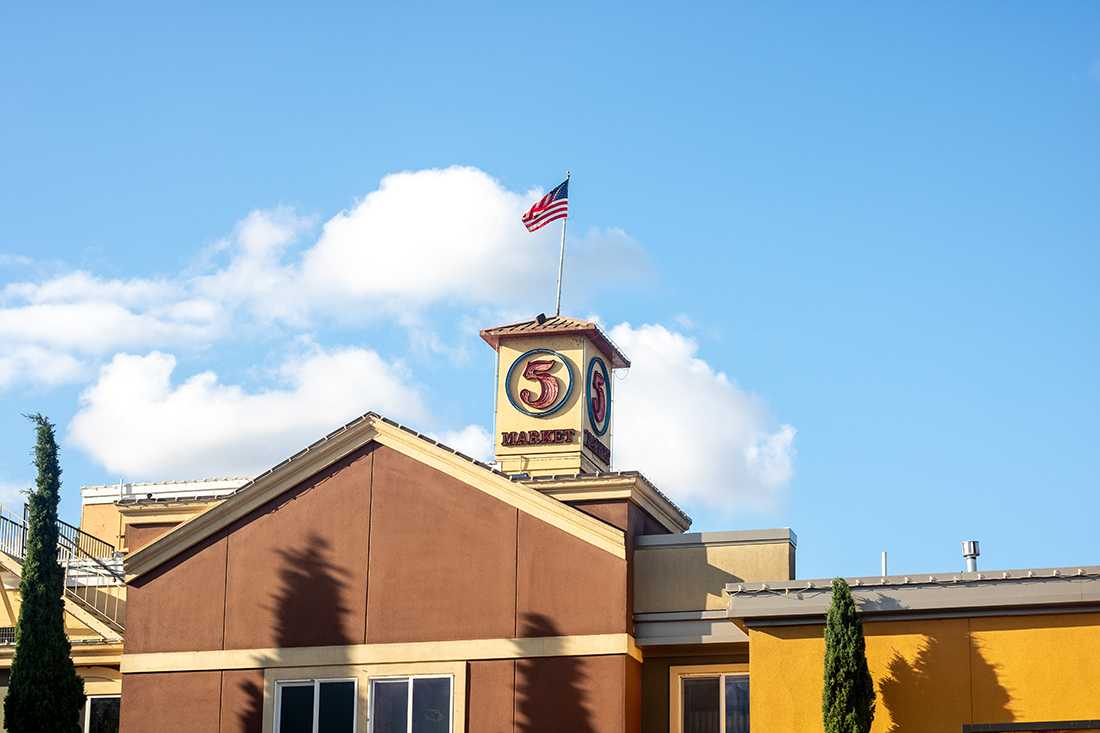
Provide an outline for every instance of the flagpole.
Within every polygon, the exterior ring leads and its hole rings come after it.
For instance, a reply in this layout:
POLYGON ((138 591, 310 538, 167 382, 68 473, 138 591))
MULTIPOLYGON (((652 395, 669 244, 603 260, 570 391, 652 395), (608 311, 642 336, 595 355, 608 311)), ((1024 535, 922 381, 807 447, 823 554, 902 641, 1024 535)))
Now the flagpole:
MULTIPOLYGON (((562 228, 560 250, 558 278, 557 279, 556 303, 555 316, 560 316, 561 308, 561 300, 562 282, 564 266, 564 260, 566 236, 566 230, 568 215, 562 219, 562 228)), ((571 172, 567 170, 566 179, 566 183, 570 181, 571 172)))

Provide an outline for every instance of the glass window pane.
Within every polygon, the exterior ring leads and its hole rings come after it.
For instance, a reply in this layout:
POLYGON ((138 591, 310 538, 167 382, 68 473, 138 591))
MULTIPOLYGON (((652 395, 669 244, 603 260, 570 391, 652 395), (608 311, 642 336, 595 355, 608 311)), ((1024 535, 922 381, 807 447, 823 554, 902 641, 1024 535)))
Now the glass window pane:
POLYGON ((725 676, 726 733, 749 733, 749 678, 745 676, 725 676))
POLYGON ((720 733, 720 678, 698 678, 688 677, 682 679, 682 733, 720 733))
POLYGON ((407 679, 400 680, 378 680, 372 681, 371 689, 372 729, 373 733, 407 733, 408 683, 407 679))
POLYGON ((120 697, 111 698, 89 698, 90 711, 89 720, 89 733, 119 733, 120 697))
POLYGON ((312 733, 313 725, 313 715, 314 689, 312 684, 306 685, 284 685, 279 687, 280 700, 278 733, 312 733))
POLYGON ((413 680, 413 712, 412 729, 413 733, 448 733, 450 729, 451 695, 451 678, 420 678, 413 680))
POLYGON ((320 682, 318 721, 318 733, 352 733, 354 728, 355 683, 351 681, 325 682, 320 682))

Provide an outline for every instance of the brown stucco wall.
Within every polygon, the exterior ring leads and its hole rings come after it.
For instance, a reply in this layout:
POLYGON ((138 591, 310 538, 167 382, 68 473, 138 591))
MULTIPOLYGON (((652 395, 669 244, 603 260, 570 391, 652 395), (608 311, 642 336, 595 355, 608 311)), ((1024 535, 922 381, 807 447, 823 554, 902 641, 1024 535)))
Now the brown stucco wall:
POLYGON ((262 733, 263 711, 263 695, 264 675, 262 670, 227 670, 222 673, 221 698, 220 733, 262 733))
POLYGON ((221 672, 181 672, 179 673, 133 674, 124 675, 122 688, 120 730, 135 733, 220 733, 220 718, 221 672))
POLYGON ((569 505, 625 532, 628 532, 630 509, 631 503, 625 499, 615 500, 587 501, 574 501, 568 502, 569 505))
POLYGON ((640 733, 642 721, 642 707, 643 699, 642 676, 643 664, 634 659, 628 657, 625 661, 626 666, 625 723, 625 733, 640 733))
POLYGON ((626 562, 521 512, 519 516, 517 598, 518 636, 548 636, 618 632, 627 632, 626 611, 627 587, 626 562))
POLYGON ((206 540, 129 585, 127 589, 127 625, 124 650, 129 653, 204 650, 222 649, 227 540, 223 532, 206 540))
POLYGON ((525 733, 626 733, 625 691, 626 687, 626 656, 597 656, 593 657, 562 657, 520 660, 516 663, 515 730, 525 733))
POLYGON ((516 509, 395 451, 384 448, 377 450, 370 529, 370 556, 367 631, 367 643, 513 637, 516 628, 515 603, 516 509))
MULTIPOLYGON (((387 447, 368 446, 330 469, 300 484, 200 545, 131 584, 126 653, 282 647, 612 633, 630 631, 626 561, 612 555, 387 447)), ((561 709, 579 694, 593 731, 613 733, 629 730, 627 703, 628 657, 611 656, 469 663, 470 732, 560 730, 561 709), (557 718, 534 719, 538 711, 558 711, 557 718)), ((212 695, 212 731, 259 732, 263 673, 228 671, 207 676, 127 675, 125 733, 162 729, 156 716, 178 715, 202 731, 209 721, 183 705, 195 706, 194 694, 212 695), (196 689, 173 698, 166 684, 196 689)), ((629 511, 610 508, 628 521, 629 511)))
POLYGON ((512 660, 494 660, 469 663, 467 673, 467 700, 467 733, 512 733, 514 721, 514 691, 516 662, 512 660))
POLYGON ((162 523, 139 524, 131 524, 126 527, 126 548, 127 552, 133 552, 148 544, 180 524, 175 522, 160 522, 162 523))
POLYGON ((364 644, 364 618, 367 594, 367 559, 368 533, 364 530, 370 525, 372 450, 360 451, 255 511, 230 530, 225 621, 225 649, 364 644))

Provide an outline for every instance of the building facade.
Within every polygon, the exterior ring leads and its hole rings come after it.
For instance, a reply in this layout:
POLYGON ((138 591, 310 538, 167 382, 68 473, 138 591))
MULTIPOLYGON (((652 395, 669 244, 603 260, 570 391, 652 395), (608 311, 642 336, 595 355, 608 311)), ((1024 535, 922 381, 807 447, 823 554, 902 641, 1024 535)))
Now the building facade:
MULTIPOLYGON (((691 533, 691 519, 639 472, 612 470, 614 373, 629 366, 629 359, 591 321, 541 317, 481 332, 498 356, 495 396, 496 462, 483 464, 378 414, 365 414, 252 479, 84 488, 83 531, 110 539, 124 559, 123 653, 117 657, 122 732, 229 733, 516 733, 523 731, 626 733, 800 733, 821 730, 822 621, 828 601, 827 582, 796 580, 796 536, 788 528, 691 533)), ((875 731, 1082 730, 1100 715, 1096 568, 1039 573, 855 580, 879 699, 875 731)))

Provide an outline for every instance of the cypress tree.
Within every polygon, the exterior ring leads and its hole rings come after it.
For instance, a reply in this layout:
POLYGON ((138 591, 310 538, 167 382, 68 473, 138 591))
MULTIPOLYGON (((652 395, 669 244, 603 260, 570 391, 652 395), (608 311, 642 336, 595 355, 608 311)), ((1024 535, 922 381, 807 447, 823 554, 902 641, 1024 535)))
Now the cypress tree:
POLYGON ((862 625, 849 586, 843 579, 837 578, 832 583, 832 597, 825 628, 825 645, 823 707, 823 720, 825 733, 869 733, 875 712, 875 693, 873 680, 868 669, 862 625))
POLYGON ((57 520, 61 473, 54 427, 43 415, 27 416, 35 425, 37 438, 34 455, 37 476, 35 489, 29 493, 26 546, 20 587, 21 605, 16 633, 16 644, 5 708, 5 725, 10 733, 73 733, 79 730, 79 715, 84 702, 83 681, 77 674, 70 656, 70 644, 65 632, 63 614, 64 576, 57 558, 58 529, 57 520))

